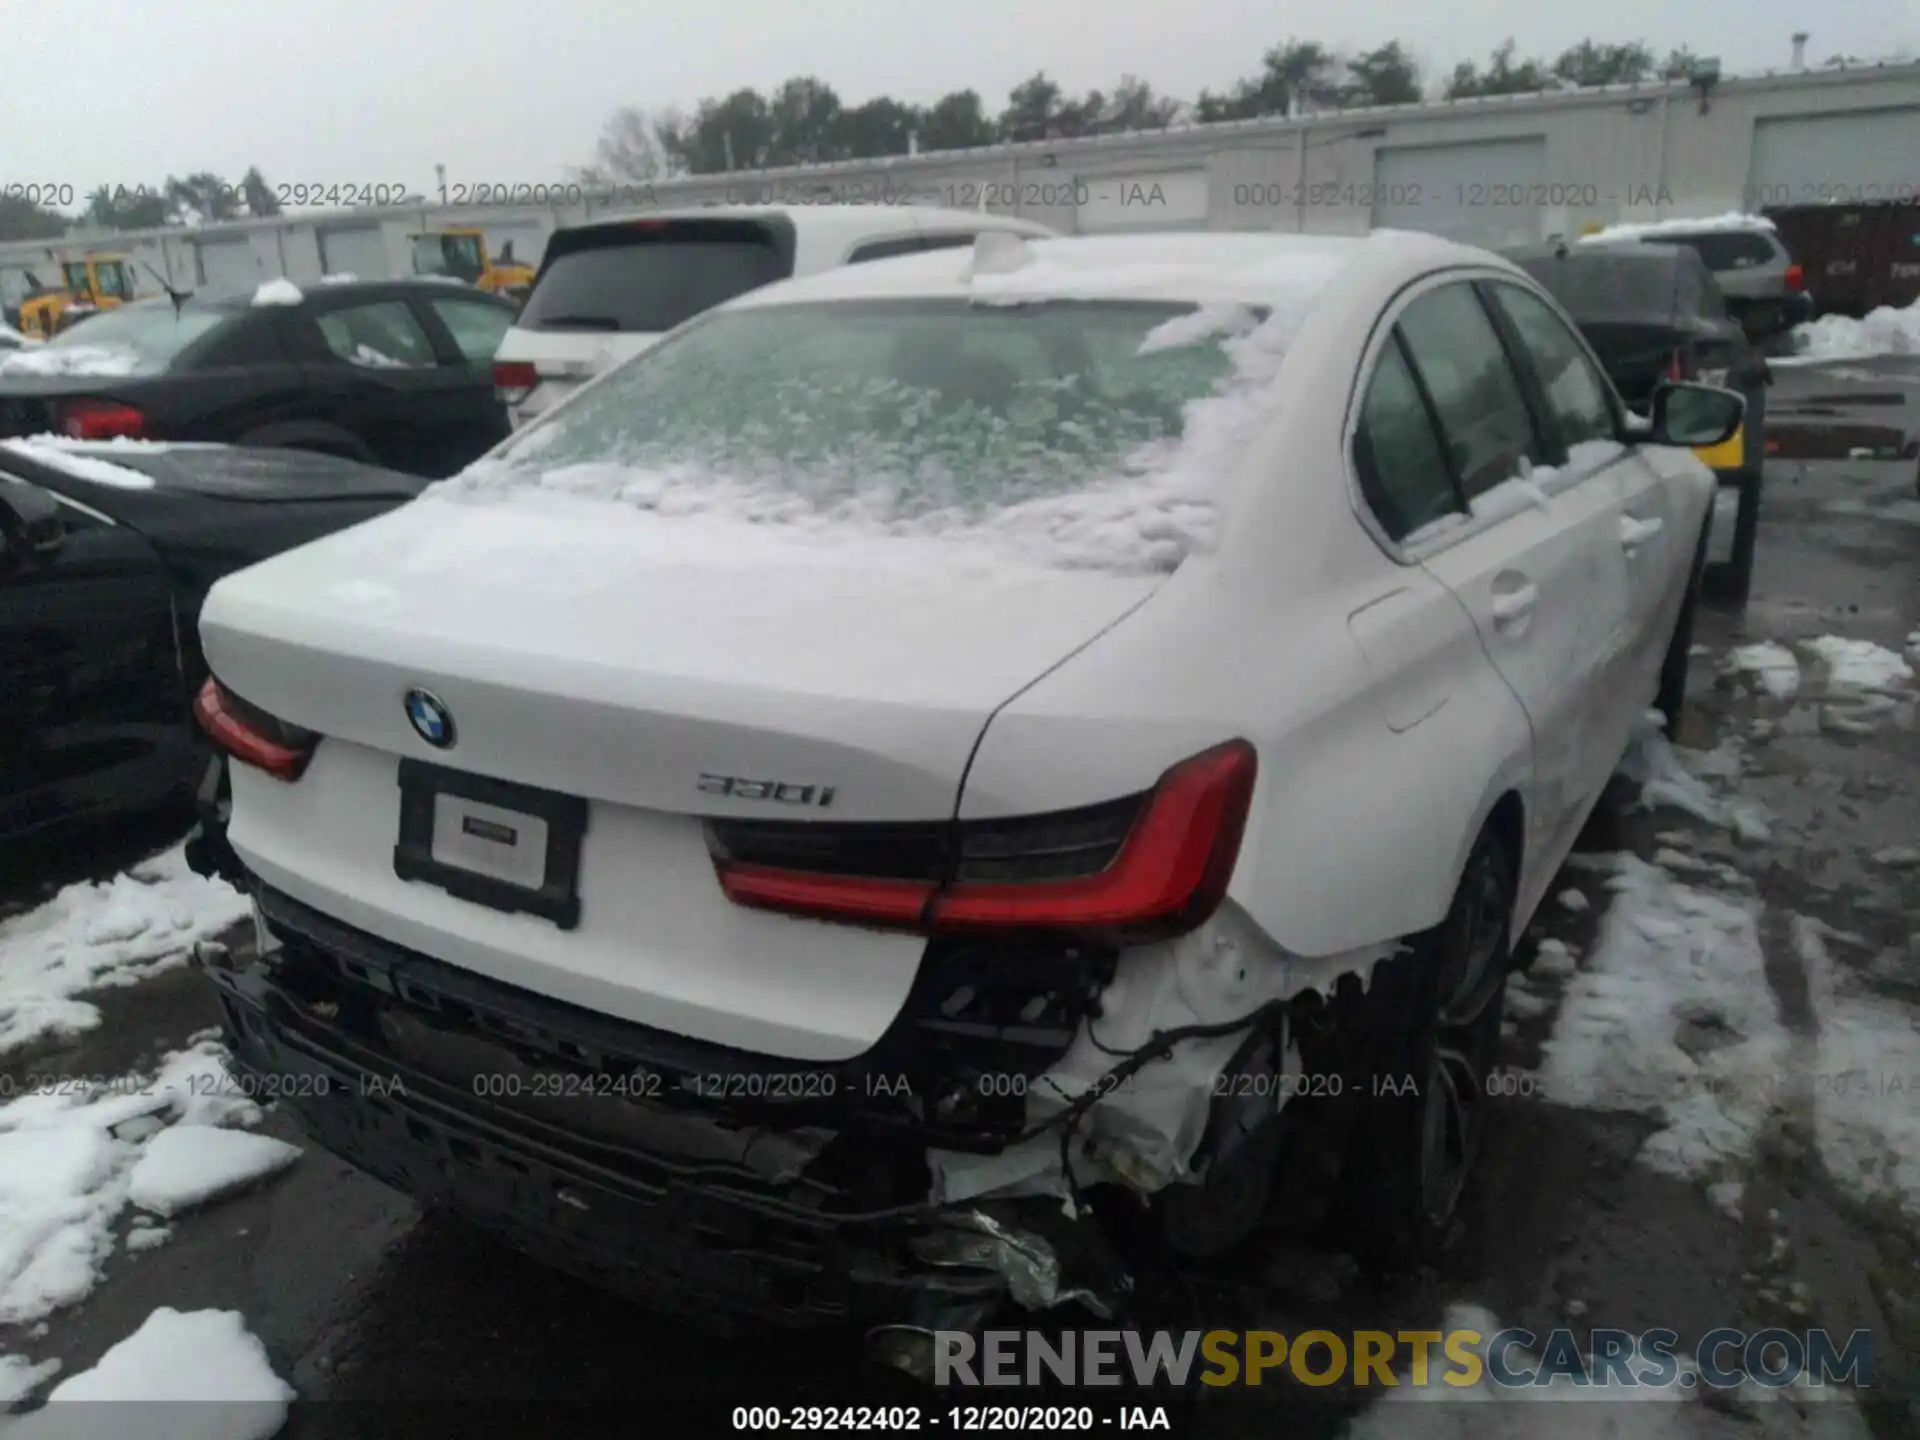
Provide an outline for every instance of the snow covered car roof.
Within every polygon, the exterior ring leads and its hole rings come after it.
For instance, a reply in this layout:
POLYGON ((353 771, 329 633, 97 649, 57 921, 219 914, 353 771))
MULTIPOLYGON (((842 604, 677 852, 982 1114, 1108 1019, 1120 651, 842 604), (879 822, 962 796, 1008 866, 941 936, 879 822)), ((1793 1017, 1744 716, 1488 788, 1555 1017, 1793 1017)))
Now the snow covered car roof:
POLYGON ((940 206, 852 204, 724 204, 647 210, 601 216, 561 227, 561 231, 587 230, 645 222, 724 219, 782 219, 803 230, 826 239, 863 235, 876 228, 876 213, 896 220, 900 229, 914 225, 940 228, 959 227, 975 231, 983 226, 1043 236, 1057 233, 1040 223, 997 214, 940 206))
POLYGON ((1474 264, 1513 268, 1493 253, 1421 233, 1381 230, 1362 237, 1201 233, 1043 238, 1024 241, 1022 263, 994 273, 975 274, 977 249, 947 249, 832 270, 751 291, 721 309, 888 298, 971 298, 990 303, 1055 298, 1125 298, 1182 302, 1297 306, 1304 296, 1316 297, 1336 278, 1373 279, 1391 288, 1442 265, 1474 264))

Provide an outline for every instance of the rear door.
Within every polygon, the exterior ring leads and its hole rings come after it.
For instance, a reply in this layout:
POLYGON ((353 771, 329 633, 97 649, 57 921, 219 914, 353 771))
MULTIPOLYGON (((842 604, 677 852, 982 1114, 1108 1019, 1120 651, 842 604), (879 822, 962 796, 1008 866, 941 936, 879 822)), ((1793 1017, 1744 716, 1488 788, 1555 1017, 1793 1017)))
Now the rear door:
POLYGON ((464 416, 461 391, 466 379, 463 367, 443 361, 424 320, 403 293, 314 297, 310 318, 318 333, 318 354, 305 369, 325 418, 359 438, 376 462, 411 473, 438 477, 459 467, 448 462, 464 416))
POLYGON ((492 384, 492 363, 500 345, 515 320, 512 306, 473 295, 425 296, 424 310, 444 367, 457 371, 460 378, 449 408, 451 427, 445 438, 447 461, 453 469, 463 467, 508 436, 511 426, 492 384))
POLYGON ((1398 327, 1408 359, 1445 442, 1450 466, 1473 515, 1454 541, 1423 560, 1426 568, 1455 594, 1471 616, 1488 655, 1527 712, 1535 740, 1536 792, 1527 814, 1529 854, 1561 855, 1618 758, 1615 709, 1609 692, 1620 670, 1618 653, 1628 626, 1625 565, 1619 541, 1620 501, 1603 468, 1585 462, 1556 466, 1557 450, 1535 413, 1484 298, 1471 280, 1449 279, 1419 291, 1398 314, 1398 327))
POLYGON ((0 836, 7 837, 102 810, 150 803, 192 776, 184 688, 176 659, 169 586, 156 556, 138 535, 43 489, 7 476, 0 481, 0 696, 0 836))
POLYGON ((1553 461, 1599 498, 1610 492, 1619 509, 1615 539, 1624 573, 1626 607, 1623 633, 1617 637, 1613 682, 1604 691, 1614 731, 1624 740, 1635 719, 1654 698, 1678 595, 1676 577, 1683 583, 1696 535, 1682 533, 1683 517, 1673 512, 1671 491, 1638 450, 1620 439, 1625 418, 1600 369, 1573 328, 1539 296, 1517 284, 1493 281, 1484 286, 1542 416, 1553 461))
POLYGON ((496 358, 504 365, 531 371, 512 385, 508 407, 513 424, 523 424, 560 401, 587 380, 648 347, 660 335, 709 308, 793 273, 796 236, 792 222, 779 215, 748 218, 716 216, 622 221, 565 229, 552 236, 528 299, 496 358))

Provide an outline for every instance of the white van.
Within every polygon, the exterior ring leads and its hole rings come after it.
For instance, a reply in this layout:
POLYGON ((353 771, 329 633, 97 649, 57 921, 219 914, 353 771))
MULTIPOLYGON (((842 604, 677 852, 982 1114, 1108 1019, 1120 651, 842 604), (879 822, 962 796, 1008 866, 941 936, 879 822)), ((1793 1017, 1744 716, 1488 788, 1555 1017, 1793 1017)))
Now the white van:
POLYGON ((644 350, 667 331, 705 310, 763 284, 851 264, 933 249, 971 245, 978 234, 992 230, 1042 238, 1058 233, 1033 222, 988 213, 932 207, 860 205, 716 206, 615 217, 557 230, 549 240, 529 298, 494 356, 495 391, 517 429, 604 370, 644 350))

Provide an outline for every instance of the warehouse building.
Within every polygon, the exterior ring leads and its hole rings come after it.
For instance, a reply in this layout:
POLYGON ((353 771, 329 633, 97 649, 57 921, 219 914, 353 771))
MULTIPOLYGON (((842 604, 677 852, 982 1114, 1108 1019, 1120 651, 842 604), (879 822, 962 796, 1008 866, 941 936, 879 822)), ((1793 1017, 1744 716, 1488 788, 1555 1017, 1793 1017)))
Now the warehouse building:
POLYGON ((1709 71, 1693 80, 1335 112, 1070 141, 1047 141, 783 170, 685 178, 591 194, 578 185, 514 187, 523 204, 461 204, 460 186, 401 207, 317 212, 203 227, 0 246, 0 295, 14 305, 31 269, 44 281, 62 260, 91 251, 129 254, 143 291, 159 292, 158 276, 180 289, 235 290, 281 275, 306 283, 331 273, 381 277, 413 273, 414 237, 456 225, 482 227, 495 254, 511 241, 515 258, 536 263, 552 229, 599 213, 732 202, 920 202, 1013 212, 1074 234, 1175 228, 1360 233, 1371 227, 1419 228, 1491 245, 1533 240, 1602 223, 1827 204, 1901 203, 1920 216, 1920 63, 1719 77, 1709 71))

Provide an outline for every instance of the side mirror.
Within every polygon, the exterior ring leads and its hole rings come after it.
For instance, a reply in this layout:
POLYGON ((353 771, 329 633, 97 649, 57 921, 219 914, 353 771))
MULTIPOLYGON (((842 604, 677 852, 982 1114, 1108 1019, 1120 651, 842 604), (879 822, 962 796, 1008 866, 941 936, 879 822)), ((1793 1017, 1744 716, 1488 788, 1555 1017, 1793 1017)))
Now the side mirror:
POLYGON ((1680 382, 1661 382, 1652 395, 1650 443, 1704 449, 1724 443, 1738 432, 1744 420, 1745 398, 1736 392, 1713 386, 1680 382))
POLYGON ((47 492, 31 484, 0 483, 0 530, 4 530, 5 552, 10 559, 17 561, 31 555, 45 557, 57 552, 64 542, 66 531, 64 517, 58 502, 47 492))

